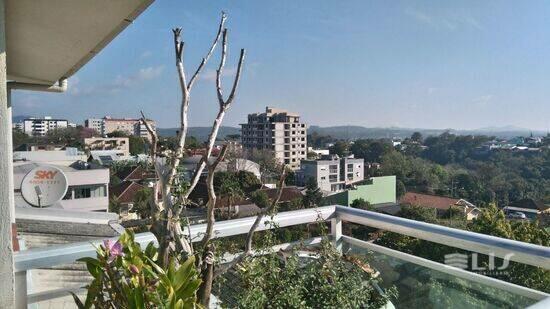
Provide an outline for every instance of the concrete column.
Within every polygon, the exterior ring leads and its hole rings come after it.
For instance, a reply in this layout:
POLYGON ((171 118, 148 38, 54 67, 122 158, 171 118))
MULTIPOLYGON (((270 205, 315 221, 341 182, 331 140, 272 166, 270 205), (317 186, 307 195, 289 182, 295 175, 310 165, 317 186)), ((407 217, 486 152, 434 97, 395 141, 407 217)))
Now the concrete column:
POLYGON ((14 209, 13 198, 13 170, 11 129, 11 113, 8 104, 7 81, 6 47, 5 0, 0 0, 0 249, 0 308, 13 308, 15 304, 13 251, 12 240, 12 226, 14 209))

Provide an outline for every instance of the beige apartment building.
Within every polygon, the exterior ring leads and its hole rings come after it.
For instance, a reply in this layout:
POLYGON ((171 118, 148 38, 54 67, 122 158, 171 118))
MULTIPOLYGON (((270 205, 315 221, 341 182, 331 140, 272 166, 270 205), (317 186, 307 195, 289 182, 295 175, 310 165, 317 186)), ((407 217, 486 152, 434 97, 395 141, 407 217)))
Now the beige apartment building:
POLYGON ((307 128, 306 124, 300 122, 300 115, 284 110, 271 107, 266 107, 266 112, 260 113, 249 114, 247 124, 241 124, 242 130, 242 144, 245 149, 250 149, 271 150, 279 161, 286 164, 293 169, 298 169, 300 166, 300 161, 307 158, 307 128))
MULTIPOLYGON (((129 135, 138 136, 146 138, 151 141, 151 137, 148 132, 144 124, 142 124, 140 119, 132 118, 113 118, 109 116, 106 116, 100 119, 88 119, 84 122, 86 127, 91 128, 95 130, 99 133, 104 136, 115 131, 120 131, 124 132, 129 135)), ((156 131, 156 126, 154 121, 150 119, 146 121, 151 125, 151 127, 156 131)))

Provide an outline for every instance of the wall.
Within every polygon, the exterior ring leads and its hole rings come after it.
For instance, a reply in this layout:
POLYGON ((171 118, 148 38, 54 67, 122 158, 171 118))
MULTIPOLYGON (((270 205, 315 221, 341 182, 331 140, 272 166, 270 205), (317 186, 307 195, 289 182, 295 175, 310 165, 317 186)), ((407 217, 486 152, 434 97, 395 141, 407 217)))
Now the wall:
POLYGON ((397 203, 396 194, 396 176, 384 176, 382 177, 373 177, 369 179, 373 182, 371 184, 357 185, 355 189, 351 189, 343 192, 328 196, 325 199, 325 204, 336 204, 350 206, 353 201, 361 198, 373 205, 378 204, 393 203, 397 203))

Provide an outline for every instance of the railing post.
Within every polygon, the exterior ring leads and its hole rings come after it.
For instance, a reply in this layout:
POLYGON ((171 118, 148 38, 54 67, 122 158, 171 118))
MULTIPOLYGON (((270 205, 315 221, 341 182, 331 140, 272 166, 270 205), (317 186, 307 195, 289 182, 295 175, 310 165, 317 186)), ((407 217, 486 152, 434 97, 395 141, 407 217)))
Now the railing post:
POLYGON ((15 274, 15 308, 18 309, 27 309, 28 304, 27 301, 27 291, 28 293, 27 284, 27 271, 21 271, 16 273, 15 274))
POLYGON ((342 250, 342 221, 340 218, 336 217, 332 219, 331 220, 331 234, 333 243, 336 249, 341 252, 342 250))

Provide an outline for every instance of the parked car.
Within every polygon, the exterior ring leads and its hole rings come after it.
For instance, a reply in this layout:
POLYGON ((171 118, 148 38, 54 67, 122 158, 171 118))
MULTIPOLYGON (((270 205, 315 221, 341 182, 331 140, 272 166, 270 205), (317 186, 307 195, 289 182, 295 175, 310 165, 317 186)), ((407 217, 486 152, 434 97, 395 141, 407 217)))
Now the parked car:
POLYGON ((527 219, 527 216, 522 212, 511 212, 513 213, 509 213, 508 216, 509 219, 527 219))

